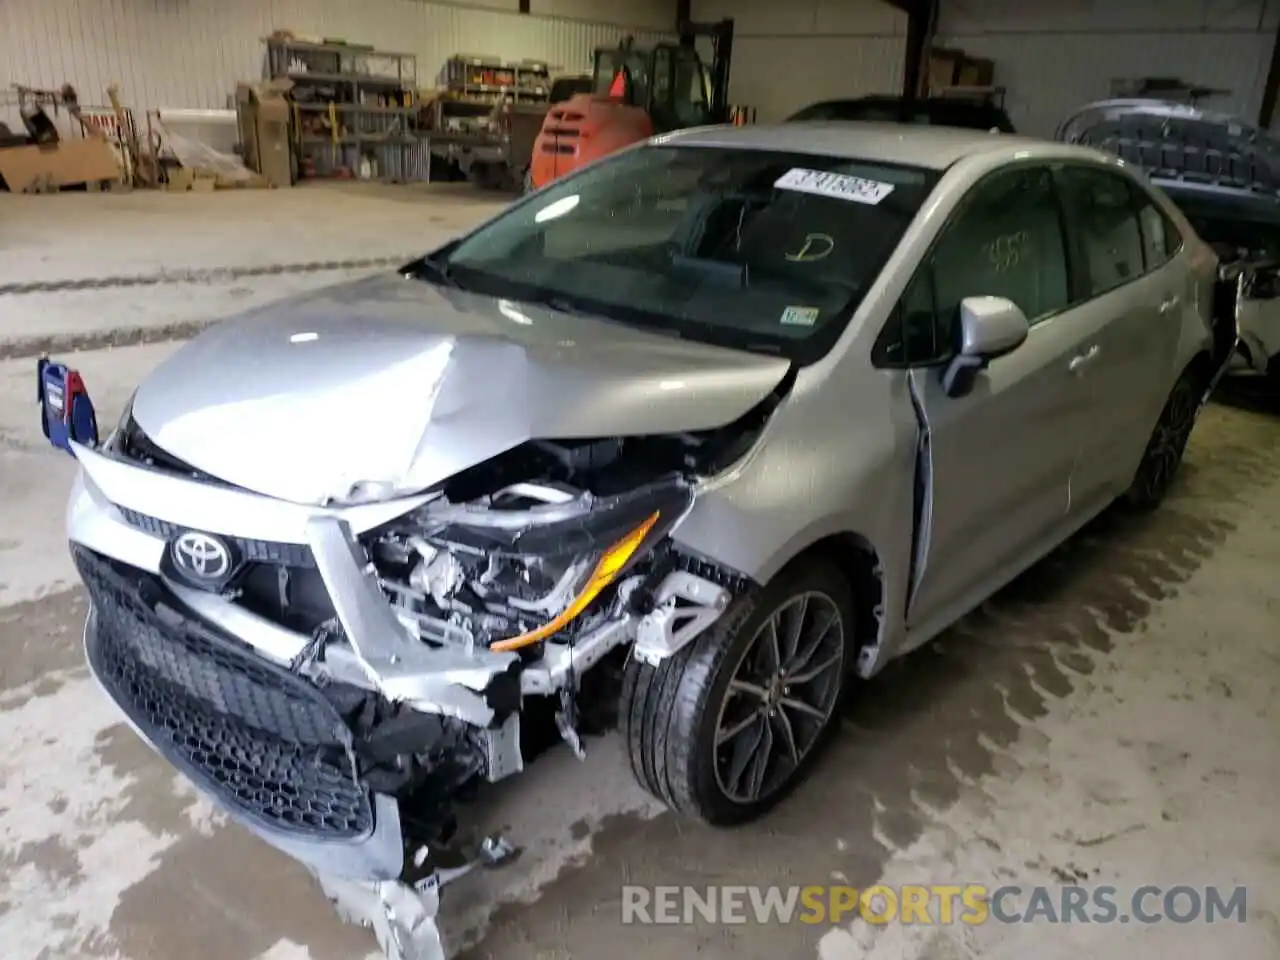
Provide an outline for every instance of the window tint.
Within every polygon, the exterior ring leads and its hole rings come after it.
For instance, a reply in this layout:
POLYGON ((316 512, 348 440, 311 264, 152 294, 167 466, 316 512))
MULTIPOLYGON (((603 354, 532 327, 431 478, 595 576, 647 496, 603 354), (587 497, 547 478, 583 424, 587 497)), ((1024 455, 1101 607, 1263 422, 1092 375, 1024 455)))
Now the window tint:
POLYGON ((932 275, 929 267, 926 263, 915 275, 873 349, 872 362, 878 366, 926 365, 947 360, 952 354, 952 343, 944 338, 951 332, 938 322, 934 303, 932 275))
POLYGON ((1141 276, 1145 271, 1143 236, 1128 178, 1110 171, 1068 166, 1061 173, 1065 207, 1071 212, 1080 247, 1086 295, 1097 296, 1141 276))
POLYGON ((950 331, 962 299, 971 296, 1000 296, 1017 304, 1032 322, 1064 308, 1069 302, 1068 271, 1060 213, 1052 177, 1046 168, 1029 168, 998 174, 979 185, 964 204, 957 219, 948 226, 933 255, 935 294, 940 322, 950 331))
POLYGON ((681 47, 675 52, 674 73, 673 109, 681 126, 701 125, 710 122, 710 106, 707 95, 707 79, 700 59, 694 50, 681 47))
POLYGON ((1139 206, 1138 216, 1141 233, 1145 268, 1149 271, 1156 269, 1169 261, 1174 255, 1180 245, 1181 239, 1176 227, 1151 199, 1135 188, 1135 197, 1139 206))

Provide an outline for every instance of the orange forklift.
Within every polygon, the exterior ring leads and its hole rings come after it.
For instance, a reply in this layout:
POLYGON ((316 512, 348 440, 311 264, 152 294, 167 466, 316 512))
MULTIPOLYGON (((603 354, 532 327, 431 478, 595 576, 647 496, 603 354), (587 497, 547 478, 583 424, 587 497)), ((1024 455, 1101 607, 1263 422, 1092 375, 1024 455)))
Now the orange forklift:
POLYGON ((734 26, 731 18, 712 24, 685 23, 679 32, 679 43, 663 43, 650 48, 637 48, 629 36, 616 48, 599 48, 594 52, 593 92, 579 94, 549 110, 535 142, 525 188, 538 189, 588 163, 657 134, 688 127, 729 122, 728 88, 734 26), (700 36, 711 40, 712 62, 709 71, 695 48, 700 36))

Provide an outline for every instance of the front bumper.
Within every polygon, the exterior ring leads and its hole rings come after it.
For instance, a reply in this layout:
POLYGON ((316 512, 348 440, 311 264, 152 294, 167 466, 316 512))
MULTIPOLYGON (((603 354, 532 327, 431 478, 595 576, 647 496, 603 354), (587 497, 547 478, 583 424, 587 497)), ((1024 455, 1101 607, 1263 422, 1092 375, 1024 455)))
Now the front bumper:
POLYGON ((73 547, 73 556, 92 603, 85 630, 86 658, 95 677, 141 737, 239 823, 270 844, 323 873, 356 880, 393 880, 402 873, 404 850, 397 805, 392 798, 372 793, 356 776, 350 732, 334 704, 308 681, 259 657, 234 638, 181 612, 175 598, 152 578, 122 568, 82 547, 73 547))

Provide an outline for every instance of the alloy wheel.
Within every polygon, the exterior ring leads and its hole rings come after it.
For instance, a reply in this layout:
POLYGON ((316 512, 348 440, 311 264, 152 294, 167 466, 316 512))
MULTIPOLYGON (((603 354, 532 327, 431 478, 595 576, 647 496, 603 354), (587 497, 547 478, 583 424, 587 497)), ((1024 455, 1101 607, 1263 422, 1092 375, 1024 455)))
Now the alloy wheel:
POLYGON ((1143 463, 1141 488, 1147 497, 1156 497, 1170 484, 1183 456, 1198 414, 1199 402, 1195 391, 1188 384, 1179 387, 1170 398, 1152 437, 1143 463))
POLYGON ((770 614, 746 646, 732 676, 716 721, 715 770, 717 785, 727 798, 739 804, 754 804, 773 796, 789 782, 826 728, 839 698, 846 646, 840 607, 825 593, 810 591, 792 596, 770 614))

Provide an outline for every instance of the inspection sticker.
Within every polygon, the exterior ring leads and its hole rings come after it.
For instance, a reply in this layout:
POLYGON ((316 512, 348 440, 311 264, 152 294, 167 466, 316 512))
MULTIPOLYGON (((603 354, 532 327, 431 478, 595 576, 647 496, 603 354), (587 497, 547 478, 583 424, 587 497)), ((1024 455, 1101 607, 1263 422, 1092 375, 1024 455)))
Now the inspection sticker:
POLYGON ((817 319, 820 311, 818 307, 787 306, 781 315, 780 323, 784 325, 813 326, 817 319))
POLYGON ((774 182, 775 187, 871 205, 879 205, 894 189, 895 185, 843 174, 794 167, 774 182))

